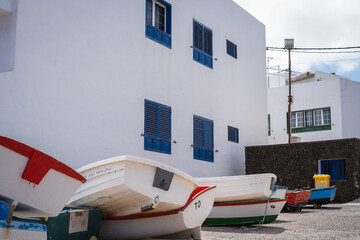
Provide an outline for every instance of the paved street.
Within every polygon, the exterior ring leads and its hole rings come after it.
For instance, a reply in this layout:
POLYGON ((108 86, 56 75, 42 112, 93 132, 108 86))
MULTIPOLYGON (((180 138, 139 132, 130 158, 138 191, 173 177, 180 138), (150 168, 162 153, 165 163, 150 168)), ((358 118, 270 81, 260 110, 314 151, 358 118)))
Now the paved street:
POLYGON ((319 209, 314 209, 310 207, 303 208, 302 212, 294 213, 281 213, 275 222, 261 226, 259 229, 251 230, 254 226, 247 226, 250 231, 242 231, 239 226, 215 227, 202 227, 202 240, 208 240, 231 239, 278 239, 322 239, 326 240, 333 239, 353 239, 360 240, 360 199, 358 200, 344 204, 332 204, 324 205, 319 209))

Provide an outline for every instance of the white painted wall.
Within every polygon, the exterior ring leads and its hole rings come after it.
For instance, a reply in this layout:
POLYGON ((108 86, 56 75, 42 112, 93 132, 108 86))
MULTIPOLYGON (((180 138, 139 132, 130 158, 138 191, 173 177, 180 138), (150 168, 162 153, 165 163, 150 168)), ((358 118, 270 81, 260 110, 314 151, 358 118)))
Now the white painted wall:
POLYGON ((16 37, 16 25, 17 13, 16 9, 17 5, 17 0, 10 1, 2 0, 0 3, 0 73, 12 70, 14 66, 15 49, 16 37))
POLYGON ((359 105, 360 101, 360 82, 350 81, 351 80, 341 79, 340 82, 341 101, 342 115, 342 120, 343 138, 354 138, 352 137, 360 138, 360 121, 359 123, 360 115, 360 109, 359 105))
MULTIPOLYGON (((294 101, 291 108, 292 111, 297 111, 311 109, 330 107, 331 109, 331 130, 319 131, 300 133, 293 133, 292 136, 300 137, 302 142, 336 139, 342 138, 342 129, 343 125, 342 120, 342 112, 340 90, 340 79, 329 79, 325 81, 310 82, 292 85, 292 94, 294 101)), ((288 110, 288 86, 275 88, 268 88, 268 112, 271 117, 271 135, 268 139, 269 144, 275 144, 286 143, 288 142, 286 114, 288 110)))
POLYGON ((174 166, 195 176, 229 175, 245 173, 244 146, 267 144, 267 124, 265 52, 265 27, 231 0, 220 1, 216 0, 168 0, 172 5, 172 50, 145 37, 145 0, 120 1, 114 0, 66 0, 58 1, 36 0, 19 0, 17 15, 15 67, 12 72, 0 73, 0 135, 11 137, 41 150, 75 168, 105 158, 126 154, 149 158, 174 166), (172 144, 172 155, 144 151, 144 140, 141 135, 144 131, 144 98, 172 107, 172 140, 176 140, 178 144, 172 144), (220 151, 214 155, 215 163, 193 160, 193 114, 214 120, 214 149, 220 151), (194 61, 192 55, 193 17, 213 30, 213 43, 214 68, 210 69, 194 61), (227 125, 239 128, 239 144, 227 141, 227 125), (226 54, 226 38, 238 45, 238 60, 226 54))

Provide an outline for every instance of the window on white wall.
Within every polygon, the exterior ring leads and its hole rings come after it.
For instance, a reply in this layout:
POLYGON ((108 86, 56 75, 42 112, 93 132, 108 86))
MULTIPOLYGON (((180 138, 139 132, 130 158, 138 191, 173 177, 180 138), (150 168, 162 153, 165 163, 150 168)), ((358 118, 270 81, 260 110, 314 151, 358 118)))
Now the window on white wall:
POLYGON ((322 108, 320 109, 314 109, 299 111, 295 111, 291 113, 291 125, 292 133, 308 132, 313 131, 330 130, 331 128, 331 112, 330 108, 322 108))
POLYGON ((163 0, 146 0, 146 36, 151 39, 167 47, 171 48, 171 4, 163 0))

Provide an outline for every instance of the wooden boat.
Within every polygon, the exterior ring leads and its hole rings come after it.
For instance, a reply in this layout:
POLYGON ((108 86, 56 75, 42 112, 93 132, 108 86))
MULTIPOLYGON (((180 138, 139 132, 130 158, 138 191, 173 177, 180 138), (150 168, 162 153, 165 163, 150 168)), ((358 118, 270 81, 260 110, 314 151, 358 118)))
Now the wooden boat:
POLYGON ((327 204, 334 200, 335 199, 336 191, 337 188, 335 184, 334 186, 321 188, 314 188, 310 189, 311 191, 310 198, 309 196, 308 204, 312 204, 314 208, 320 208, 323 204, 327 204))
MULTIPOLYGON (((185 205, 178 209, 170 211, 144 214, 137 214, 120 217, 106 217, 102 223, 99 239, 105 239, 109 240, 118 239, 138 239, 156 237, 178 233, 183 233, 190 229, 191 234, 197 234, 196 239, 200 239, 200 226, 209 214, 212 208, 214 200, 214 190, 215 186, 199 186, 192 192, 185 205)), ((181 239, 193 239, 194 237, 182 235, 181 239)))
POLYGON ((4 201, 0 201, 0 239, 5 240, 5 239, 18 240, 47 240, 47 230, 46 225, 33 222, 19 220, 15 220, 11 221, 8 218, 10 209, 8 204, 4 201))
POLYGON ((261 199, 268 198, 272 192, 275 183, 277 178, 275 174, 269 173, 265 173, 263 174, 240 175, 234 176, 211 177, 203 178, 196 178, 199 182, 200 185, 216 185, 215 194, 215 202, 238 201, 242 200, 255 199, 261 199))
POLYGON ((290 191, 286 191, 286 194, 287 200, 283 210, 286 211, 292 212, 297 211, 301 211, 302 207, 306 205, 309 199, 311 192, 310 190, 288 190, 290 191))
POLYGON ((205 221, 203 225, 207 226, 218 225, 236 225, 251 224, 266 223, 270 223, 276 220, 286 202, 285 193, 285 189, 277 189, 270 199, 256 200, 244 200, 240 201, 220 202, 215 202, 213 208, 208 217, 205 221))
POLYGON ((86 183, 82 185, 69 201, 70 206, 94 207, 103 209, 104 213, 108 216, 125 216, 133 214, 146 214, 149 210, 151 213, 162 212, 177 209, 184 206, 193 190, 197 187, 197 181, 189 175, 181 171, 163 164, 150 160, 142 158, 130 156, 120 156, 113 158, 107 159, 87 165, 77 170, 83 177, 87 179, 86 183))
POLYGON ((81 175, 71 168, 46 154, 12 139, 0 136, 0 199, 12 205, 13 215, 20 217, 42 217, 57 216, 80 185, 86 181, 81 175))

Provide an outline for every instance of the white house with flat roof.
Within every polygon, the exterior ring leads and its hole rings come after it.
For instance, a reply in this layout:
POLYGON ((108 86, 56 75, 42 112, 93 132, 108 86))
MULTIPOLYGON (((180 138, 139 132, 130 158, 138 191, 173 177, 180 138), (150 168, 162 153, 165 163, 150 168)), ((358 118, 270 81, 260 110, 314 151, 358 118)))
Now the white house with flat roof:
POLYGON ((267 144, 266 64, 265 55, 265 26, 231 0, 135 0, 129 1, 107 0, 63 0, 59 1, 37 0, 1 0, 0 8, 0 135, 12 138, 38 149, 75 168, 103 159, 126 154, 148 158, 176 167, 197 177, 241 174, 245 173, 244 146, 267 144))
MULTIPOLYGON (((358 106, 360 101, 360 83, 331 73, 315 72, 308 72, 292 77, 292 89, 293 103, 291 107, 291 130, 292 140, 302 142, 327 140, 360 137, 360 128, 358 122, 360 118, 360 107, 358 106)), ((289 92, 288 86, 268 88, 268 119, 269 123, 268 140, 268 144, 288 143, 288 138, 287 120, 288 104, 287 100, 289 92)))

